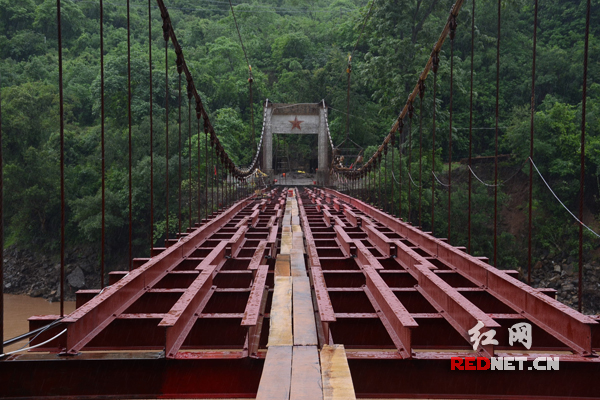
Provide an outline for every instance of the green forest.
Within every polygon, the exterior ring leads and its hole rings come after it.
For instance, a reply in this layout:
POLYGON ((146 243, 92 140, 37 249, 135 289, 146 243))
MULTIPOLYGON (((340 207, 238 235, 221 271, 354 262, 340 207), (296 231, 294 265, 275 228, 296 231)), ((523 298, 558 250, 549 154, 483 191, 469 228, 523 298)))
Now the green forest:
MULTIPOLYGON (((369 158, 387 134, 414 87, 447 20, 452 0, 376 0, 366 20, 371 3, 364 0, 253 0, 233 5, 253 75, 253 104, 250 104, 247 64, 228 2, 215 0, 167 0, 166 5, 192 75, 221 143, 238 165, 249 165, 260 134, 265 99, 278 103, 316 103, 324 99, 329 108, 329 121, 334 144, 342 143, 346 135, 347 63, 354 46, 349 102, 349 136, 369 158), (254 135, 251 126, 252 112, 257 126, 254 135)), ((58 254, 60 221, 58 52, 55 0, 0 0, 0 77, 4 162, 4 186, 5 246, 15 245, 58 254)), ((192 133, 192 148, 205 139, 193 114, 188 127, 188 106, 184 83, 182 104, 179 99, 176 55, 171 45, 167 51, 169 91, 165 93, 165 49, 160 12, 155 2, 150 0, 152 29, 149 36, 148 1, 131 0, 131 61, 133 156, 133 231, 135 256, 147 256, 150 245, 150 112, 153 117, 155 207, 154 233, 157 244, 163 244, 165 223, 165 165, 169 163, 170 203, 177 204, 179 130, 192 133), (165 107, 168 103, 170 132, 169 143, 165 143, 165 107), (150 107, 149 77, 153 79, 152 111, 150 107), (184 114, 179 127, 179 106, 184 114)), ((578 214, 581 116, 586 1, 574 0, 546 0, 540 2, 537 47, 534 161, 557 195, 573 213, 578 214)), ((67 246, 87 245, 99 248, 101 224, 100 81, 100 12, 98 0, 62 0, 65 116, 67 246)), ((527 268, 526 226, 534 4, 533 0, 506 0, 502 2, 499 83, 499 154, 508 155, 500 162, 499 181, 513 179, 499 187, 499 268, 527 268)), ((128 255, 128 212, 127 13, 125 0, 104 1, 104 41, 106 125, 106 240, 109 258, 115 263, 128 255)), ((435 173, 443 183, 447 182, 449 133, 452 137, 452 245, 466 245, 468 169, 463 161, 469 154, 472 0, 468 0, 459 13, 454 48, 452 132, 450 128, 450 39, 442 47, 436 89, 436 126, 435 173)), ((447 229, 447 187, 435 186, 435 225, 431 227, 433 100, 433 73, 428 76, 421 114, 417 99, 410 144, 406 132, 401 143, 403 175, 399 175, 398 139, 394 166, 388 154, 387 166, 403 184, 402 199, 395 183, 393 204, 404 203, 402 217, 416 224, 420 190, 423 228, 445 238, 447 229), (413 183, 407 177, 409 150, 413 183)), ((493 157, 495 148, 497 1, 481 0, 475 5, 473 111, 473 157, 493 157)), ((585 222, 597 231, 600 208, 600 3, 592 0, 586 126, 585 222)), ((577 224, 534 172, 534 260, 547 255, 577 256, 577 224)), ((492 257, 493 245, 493 189, 473 180, 473 255, 492 257)), ((314 145, 310 136, 281 138, 299 159, 310 159, 314 145)), ((191 183, 183 173, 183 187, 204 181, 205 159, 201 155, 199 172, 197 154, 192 150, 193 177, 191 183)), ((485 183, 493 183, 494 161, 479 163, 474 170, 485 183)), ((586 231, 585 252, 591 258, 599 240, 586 231)), ((188 225, 187 202, 197 200, 184 195, 183 220, 188 225)), ((188 171, 189 153, 184 145, 182 170, 188 171)), ((169 218, 175 228, 177 210, 171 206, 169 218)), ((388 175, 388 199, 393 198, 388 175)))

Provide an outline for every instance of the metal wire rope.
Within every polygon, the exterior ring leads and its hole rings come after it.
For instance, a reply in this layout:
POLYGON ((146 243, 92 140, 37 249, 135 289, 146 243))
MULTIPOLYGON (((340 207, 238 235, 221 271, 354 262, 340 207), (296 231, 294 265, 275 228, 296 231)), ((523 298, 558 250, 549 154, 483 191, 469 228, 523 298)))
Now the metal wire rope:
POLYGON ((585 228, 594 235, 600 239, 600 234, 597 233, 588 226, 581 221, 574 213, 570 211, 566 205, 564 204, 556 194, 543 176, 534 162, 532 158, 527 158, 531 163, 538 174, 546 186, 555 198, 560 204, 581 226, 585 228))

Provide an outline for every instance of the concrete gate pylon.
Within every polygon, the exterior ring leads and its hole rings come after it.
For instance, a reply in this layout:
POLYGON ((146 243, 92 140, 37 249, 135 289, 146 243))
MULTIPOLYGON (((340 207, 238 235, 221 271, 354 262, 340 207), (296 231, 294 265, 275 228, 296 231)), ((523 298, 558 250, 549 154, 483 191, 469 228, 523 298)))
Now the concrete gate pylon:
POLYGON ((294 104, 274 103, 268 102, 266 106, 265 125, 263 145, 263 159, 264 173, 268 174, 270 181, 274 179, 273 156, 273 134, 318 134, 318 168, 316 181, 318 185, 329 185, 329 169, 330 159, 329 148, 330 142, 327 134, 326 125, 326 117, 327 109, 322 106, 322 103, 304 103, 294 104))

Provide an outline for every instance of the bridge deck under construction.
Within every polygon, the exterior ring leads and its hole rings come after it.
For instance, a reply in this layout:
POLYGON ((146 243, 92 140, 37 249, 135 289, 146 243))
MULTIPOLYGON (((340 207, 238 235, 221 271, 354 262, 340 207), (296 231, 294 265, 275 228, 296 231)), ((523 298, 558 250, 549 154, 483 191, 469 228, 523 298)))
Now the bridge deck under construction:
POLYGON ((516 271, 500 271, 467 253, 361 201, 333 190, 316 188, 276 189, 240 201, 155 251, 151 259, 136 259, 133 272, 111 272, 109 286, 103 290, 84 290, 77 293, 77 310, 57 323, 58 315, 35 316, 30 319, 31 330, 50 325, 31 344, 44 344, 0 363, 0 394, 6 398, 54 397, 59 398, 176 398, 341 399, 375 397, 581 398, 598 396, 592 382, 600 373, 600 361, 594 351, 600 347, 597 321, 554 301, 554 290, 533 289, 516 279, 516 271), (476 367, 476 357, 526 357, 521 370, 463 370, 451 368, 452 358, 468 359, 476 367), (530 349, 520 343, 509 344, 509 328, 523 321, 532 325, 530 349), (481 334, 494 329, 498 344, 484 344, 474 350, 469 331, 479 323, 481 334), (530 370, 536 357, 560 357, 559 370, 530 370))

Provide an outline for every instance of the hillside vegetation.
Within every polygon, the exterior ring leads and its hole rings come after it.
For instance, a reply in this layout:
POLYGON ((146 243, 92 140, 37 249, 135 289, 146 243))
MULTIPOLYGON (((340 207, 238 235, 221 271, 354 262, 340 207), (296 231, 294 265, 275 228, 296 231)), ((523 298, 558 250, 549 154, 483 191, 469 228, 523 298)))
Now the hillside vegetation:
MULTIPOLYGON (((347 58, 356 44, 368 6, 364 0, 261 0, 235 5, 235 11, 254 76, 254 104, 249 107, 248 70, 228 2, 213 0, 167 0, 169 12, 189 66, 222 143, 239 164, 249 163, 254 151, 249 117, 253 111, 259 136, 263 100, 292 103, 327 101, 334 144, 345 138, 347 58)), ((0 0, 0 69, 5 170, 5 208, 6 244, 52 253, 57 253, 60 222, 58 84, 55 0, 0 0)), ((385 136, 414 85, 447 18, 452 2, 447 0, 377 0, 354 55, 350 102, 350 137, 370 155, 385 136)), ((550 0, 541 2, 539 17, 534 160, 560 199, 575 213, 578 206, 585 1, 550 0)), ((65 79, 67 235, 68 246, 88 245, 100 249, 100 151, 99 2, 63 0, 63 38, 65 79)), ((521 169, 516 184, 500 186, 500 205, 499 266, 505 268, 525 267, 527 190, 533 18, 533 1, 511 0, 503 4, 500 72, 499 153, 512 156, 500 166, 500 182, 521 169)), ((111 263, 116 263, 127 254, 128 223, 127 122, 127 25, 125 0, 105 1, 104 31, 106 84, 107 242, 111 263)), ((131 0, 132 49, 133 197, 135 256, 147 255, 150 241, 149 74, 148 2, 131 0)), ((155 233, 159 240, 165 226, 165 102, 170 106, 169 164, 171 204, 176 204, 178 181, 178 81, 172 45, 168 51, 169 93, 165 94, 165 47, 159 10, 151 1, 155 187, 155 233)), ((473 156, 494 155, 497 3, 489 0, 477 1, 474 63, 473 156)), ((596 217, 600 211, 600 105, 599 4, 593 1, 590 46, 587 112, 585 222, 597 229, 596 217)), ((535 175, 534 242, 536 260, 547 256, 571 257, 577 254, 577 225, 535 175)), ((467 1, 460 12, 454 50, 454 84, 452 161, 468 158, 471 27, 471 1, 467 1)), ((436 227, 429 226, 431 193, 432 78, 430 74, 423 104, 423 227, 446 237, 447 191, 441 185, 436 188, 436 227)), ((450 45, 447 40, 440 55, 437 94, 436 137, 436 172, 444 183, 448 164, 450 45)), ((473 254, 491 257, 493 202, 492 190, 473 180, 473 254)), ((466 245, 467 191, 465 166, 454 165, 452 210, 453 244, 466 245)), ((287 137, 285 142, 298 157, 310 158, 312 142, 307 137, 287 137)), ((412 177, 418 179, 418 120, 413 121, 412 177)), ((485 182, 493 181, 493 163, 479 165, 476 171, 485 182)), ((586 233, 585 253, 592 258, 599 241, 586 233)), ((184 79, 182 133, 187 138, 187 99, 184 79)), ((418 190, 412 189, 412 222, 417 222, 418 190)), ((192 147, 197 145, 196 120, 192 115, 192 147)), ((403 204, 407 205, 407 178, 404 174, 403 204)), ((188 170, 188 149, 184 146, 183 169, 188 170)), ((176 224, 176 211, 172 206, 170 220, 176 224)), ((197 166, 196 152, 192 151, 192 166, 197 166)), ((402 157, 403 171, 407 171, 407 157, 402 157)), ((183 219, 187 222, 187 195, 183 219)), ((204 157, 200 172, 204 182, 204 157)))

